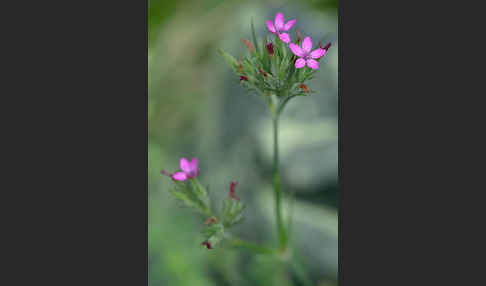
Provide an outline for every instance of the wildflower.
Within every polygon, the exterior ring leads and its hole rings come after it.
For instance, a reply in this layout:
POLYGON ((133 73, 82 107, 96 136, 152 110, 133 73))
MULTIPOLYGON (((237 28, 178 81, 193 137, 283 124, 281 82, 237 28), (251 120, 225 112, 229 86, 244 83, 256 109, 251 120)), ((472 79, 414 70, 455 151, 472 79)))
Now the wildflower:
POLYGON ((194 178, 199 175, 200 170, 198 167, 198 160, 195 158, 191 158, 193 159, 189 162, 186 158, 181 158, 180 161, 180 168, 183 172, 179 171, 173 174, 170 173, 166 171, 162 170, 161 173, 166 175, 172 178, 173 180, 178 181, 184 181, 188 179, 194 178))
POLYGON ((295 68, 303 68, 307 63, 307 66, 313 69, 318 69, 318 63, 315 59, 321 58, 327 51, 327 50, 319 48, 311 52, 312 46, 312 42, 310 37, 306 37, 302 43, 302 48, 298 45, 291 43, 290 42, 289 47, 294 54, 299 57, 295 63, 295 68))
POLYGON ((244 44, 248 49, 250 52, 251 53, 255 51, 255 49, 252 43, 246 39, 244 37, 242 40, 244 44))
POLYGON ((248 77, 243 75, 240 76, 240 81, 248 81, 248 77))
POLYGON ((288 43, 290 42, 290 36, 286 33, 281 33, 287 31, 295 24, 296 20, 294 19, 290 20, 286 23, 284 22, 284 18, 283 14, 279 12, 279 13, 276 14, 274 23, 270 20, 266 20, 267 27, 270 32, 279 36, 279 37, 283 42, 288 43))
POLYGON ((272 42, 271 42, 267 44, 266 47, 267 51, 270 56, 273 56, 274 54, 274 47, 272 42))
POLYGON ((238 183, 233 181, 230 184, 230 190, 229 194, 230 198, 237 200, 239 200, 239 198, 233 193, 235 193, 235 189, 238 183))

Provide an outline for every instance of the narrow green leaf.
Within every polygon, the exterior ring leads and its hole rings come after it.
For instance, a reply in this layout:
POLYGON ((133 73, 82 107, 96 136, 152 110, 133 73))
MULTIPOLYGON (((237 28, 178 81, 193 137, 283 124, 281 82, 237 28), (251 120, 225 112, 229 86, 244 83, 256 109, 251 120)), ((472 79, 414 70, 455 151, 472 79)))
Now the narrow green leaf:
POLYGON ((253 17, 251 20, 251 24, 252 36, 256 51, 259 51, 259 48, 257 40, 255 31, 253 21, 253 17))
POLYGON ((234 57, 229 54, 225 52, 221 49, 218 49, 218 52, 222 55, 225 60, 230 66, 235 71, 237 71, 238 67, 238 62, 234 57))

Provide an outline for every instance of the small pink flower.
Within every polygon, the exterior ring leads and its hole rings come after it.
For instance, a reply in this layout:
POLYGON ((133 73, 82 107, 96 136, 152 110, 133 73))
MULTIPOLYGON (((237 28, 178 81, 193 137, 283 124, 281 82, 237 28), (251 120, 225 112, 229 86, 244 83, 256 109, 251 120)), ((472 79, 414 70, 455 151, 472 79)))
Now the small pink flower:
POLYGON ((287 31, 295 24, 296 20, 294 19, 290 20, 286 23, 285 23, 283 14, 280 12, 278 12, 275 17, 275 19, 274 23, 270 20, 266 20, 267 27, 270 32, 274 34, 277 34, 282 41, 286 43, 290 43, 290 36, 286 33, 281 33, 287 31))
POLYGON ((307 66, 313 69, 318 69, 318 63, 315 59, 321 58, 328 51, 326 49, 319 48, 311 52, 312 46, 312 42, 310 37, 306 37, 302 43, 302 48, 298 45, 290 42, 289 47, 294 54, 299 57, 295 63, 295 68, 303 68, 307 63, 307 66))
POLYGON ((195 158, 191 158, 193 159, 189 162, 186 158, 181 158, 180 161, 180 169, 183 170, 172 174, 166 171, 161 171, 161 173, 166 175, 172 178, 173 180, 178 181, 184 181, 188 179, 194 178, 199 175, 200 170, 198 167, 198 160, 195 158))

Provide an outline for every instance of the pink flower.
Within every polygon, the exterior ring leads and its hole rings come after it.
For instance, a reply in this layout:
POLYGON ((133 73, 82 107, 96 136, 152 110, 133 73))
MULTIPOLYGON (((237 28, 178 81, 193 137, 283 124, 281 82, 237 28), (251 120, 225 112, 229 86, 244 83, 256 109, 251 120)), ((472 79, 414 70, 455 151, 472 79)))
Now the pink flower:
POLYGON ((172 178, 173 180, 178 181, 184 181, 188 179, 194 178, 199 175, 200 170, 198 167, 198 160, 195 158, 191 158, 193 159, 189 162, 186 158, 181 158, 180 161, 180 169, 183 170, 172 174, 166 171, 161 171, 161 173, 166 175, 172 178))
POLYGON ((276 14, 275 19, 275 26, 274 23, 270 20, 266 20, 267 27, 270 32, 274 34, 277 34, 282 41, 286 43, 290 43, 290 36, 286 33, 281 33, 287 31, 295 24, 296 20, 294 19, 290 20, 286 23, 284 22, 284 18, 283 14, 279 12, 279 13, 276 14))
POLYGON ((318 63, 315 59, 321 58, 328 51, 325 49, 319 48, 311 52, 312 46, 312 42, 310 37, 306 37, 302 43, 302 49, 300 46, 293 43, 289 43, 289 47, 294 54, 299 57, 295 63, 295 68, 303 68, 307 63, 307 66, 313 69, 318 69, 318 63))

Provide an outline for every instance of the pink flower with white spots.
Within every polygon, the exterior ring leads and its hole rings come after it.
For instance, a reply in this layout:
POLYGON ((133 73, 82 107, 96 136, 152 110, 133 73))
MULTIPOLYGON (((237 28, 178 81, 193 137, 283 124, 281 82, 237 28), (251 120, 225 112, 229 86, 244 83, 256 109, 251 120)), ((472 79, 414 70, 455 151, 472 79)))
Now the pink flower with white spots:
POLYGON ((286 23, 285 23, 283 14, 280 12, 278 12, 275 17, 275 19, 274 23, 270 20, 266 20, 267 27, 270 32, 279 36, 279 37, 283 42, 288 43, 290 42, 290 36, 286 33, 282 33, 286 31, 287 31, 295 24, 296 20, 294 19, 290 20, 286 23))
POLYGON ((311 52, 312 46, 312 42, 310 37, 306 37, 302 43, 302 47, 293 43, 289 43, 289 47, 294 54, 299 57, 295 63, 295 68, 303 68, 307 63, 307 66, 313 69, 318 69, 318 63, 315 59, 321 58, 328 51, 325 49, 319 48, 311 52))
POLYGON ((173 180, 178 181, 185 181, 185 180, 197 177, 199 174, 200 170, 198 167, 198 161, 196 158, 192 158, 190 162, 185 158, 181 158, 180 161, 180 169, 183 171, 179 171, 173 174, 168 173, 170 172, 164 171, 160 172, 172 178, 173 180))

